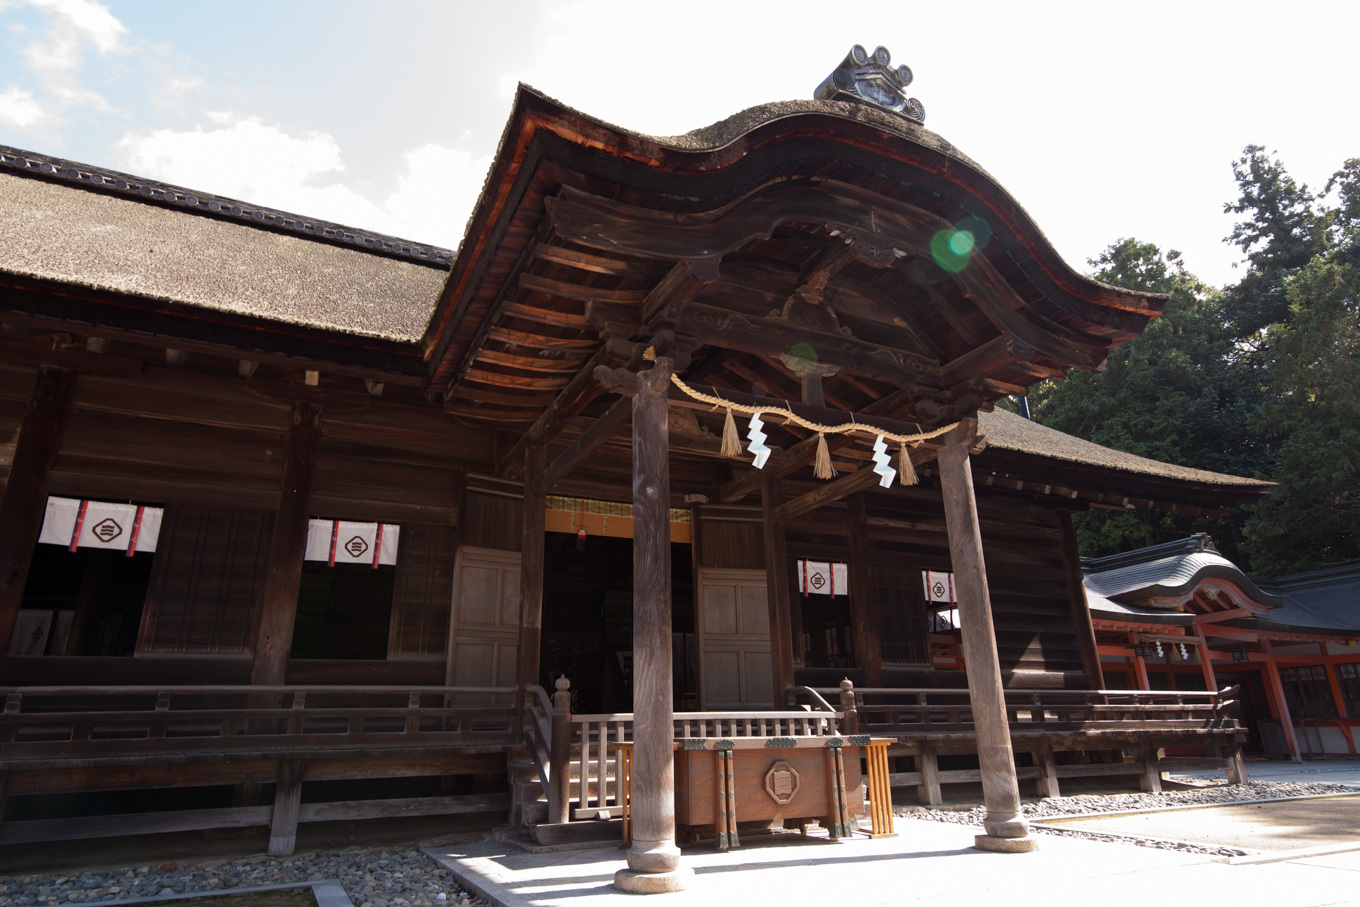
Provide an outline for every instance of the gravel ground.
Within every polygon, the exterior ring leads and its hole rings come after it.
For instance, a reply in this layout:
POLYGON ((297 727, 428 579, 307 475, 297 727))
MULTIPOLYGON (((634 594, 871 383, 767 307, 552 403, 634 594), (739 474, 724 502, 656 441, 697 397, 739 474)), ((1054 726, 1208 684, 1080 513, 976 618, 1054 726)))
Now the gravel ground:
MULTIPOLYGON (((339 880, 355 907, 487 907, 486 901, 467 892, 453 874, 416 849, 394 847, 358 850, 317 851, 284 858, 259 856, 236 859, 151 864, 108 870, 0 877, 0 907, 47 907, 255 887, 322 880, 339 880)), ((1217 804, 1242 801, 1357 792, 1356 786, 1319 782, 1250 782, 1241 786, 1178 780, 1199 786, 1157 794, 1129 793, 1065 797, 1024 802, 1024 813, 1030 820, 1106 812, 1217 804)), ((1238 848, 1137 839, 1073 829, 1035 828, 1042 833, 1130 841, 1146 846, 1228 856, 1248 853, 1238 848)), ((894 811, 900 816, 981 827, 985 809, 981 806, 948 809, 901 806, 894 811)))
POLYGON ((467 892, 453 874, 419 851, 403 847, 306 853, 284 858, 260 856, 228 860, 154 864, 117 869, 52 875, 31 875, 0 878, 0 907, 42 907, 216 891, 312 881, 339 880, 355 907, 487 907, 487 902, 467 892))
MULTIPOLYGON (((1189 789, 1149 793, 1127 793, 1100 795, 1082 795, 1023 802, 1023 814, 1032 821, 1055 817, 1135 810, 1199 806, 1294 797, 1357 793, 1357 786, 1320 782, 1286 782, 1252 781, 1242 785, 1207 784, 1189 779, 1176 779, 1181 783, 1199 785, 1189 789)), ((1225 856, 1240 856, 1250 852, 1239 848, 1129 837, 1069 828, 1038 827, 1034 830, 1042 833, 1131 842, 1143 846, 1225 856)), ((986 811, 984 806, 952 808, 895 807, 895 815, 956 824, 981 826, 986 811)))

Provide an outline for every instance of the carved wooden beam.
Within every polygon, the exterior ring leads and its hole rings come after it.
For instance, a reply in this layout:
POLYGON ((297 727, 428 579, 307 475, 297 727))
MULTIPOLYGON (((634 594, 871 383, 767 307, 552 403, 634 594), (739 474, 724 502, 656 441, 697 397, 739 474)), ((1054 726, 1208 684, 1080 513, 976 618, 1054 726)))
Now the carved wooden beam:
POLYGON ((612 436, 632 416, 632 401, 625 396, 620 398, 575 441, 543 470, 532 490, 536 494, 545 494, 595 450, 612 436))
POLYGON ((678 321, 685 307, 706 287, 719 278, 718 261, 702 259, 701 260, 677 262, 662 280, 647 295, 643 302, 641 322, 654 327, 653 320, 658 319, 672 325, 678 321))
POLYGON ((525 452, 530 445, 536 443, 546 444, 561 431, 571 419, 582 411, 600 391, 594 375, 596 368, 612 360, 608 352, 602 348, 591 357, 550 405, 498 463, 498 474, 509 477, 518 475, 523 466, 525 452))
POLYGON ((880 481, 880 476, 870 468, 862 468, 852 473, 836 478, 825 485, 779 505, 775 510, 775 515, 778 520, 786 522, 798 518, 819 508, 870 487, 880 481))
POLYGON ((707 345, 769 357, 776 357, 788 352, 795 344, 809 344, 816 352, 818 361, 845 369, 894 381, 921 381, 938 386, 938 365, 934 360, 916 353, 843 336, 806 329, 778 318, 751 317, 708 305, 690 304, 678 329, 707 345))
POLYGON ((638 305, 644 300, 645 294, 637 290, 622 290, 581 285, 527 273, 520 273, 518 282, 522 288, 554 296, 584 301, 592 300, 631 305, 638 305))
POLYGON ((635 262, 568 249, 546 242, 540 242, 534 250, 534 258, 568 266, 589 272, 621 276, 630 274, 645 273, 652 269, 653 265, 649 263, 635 262))

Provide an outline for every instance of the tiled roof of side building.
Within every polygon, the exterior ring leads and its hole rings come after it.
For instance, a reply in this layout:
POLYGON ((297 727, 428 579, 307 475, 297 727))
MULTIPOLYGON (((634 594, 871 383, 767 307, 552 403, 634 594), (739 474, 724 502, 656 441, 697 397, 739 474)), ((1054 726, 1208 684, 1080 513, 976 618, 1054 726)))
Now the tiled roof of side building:
POLYGON ((138 296, 343 334, 414 344, 422 337, 445 277, 452 253, 220 198, 0 147, 0 235, 23 238, 0 245, 0 271, 13 275, 138 296))
POLYGON ((1286 604, 1272 612, 1270 619, 1274 622, 1360 631, 1360 563, 1346 566, 1283 577, 1257 580, 1260 586, 1284 597, 1286 604))

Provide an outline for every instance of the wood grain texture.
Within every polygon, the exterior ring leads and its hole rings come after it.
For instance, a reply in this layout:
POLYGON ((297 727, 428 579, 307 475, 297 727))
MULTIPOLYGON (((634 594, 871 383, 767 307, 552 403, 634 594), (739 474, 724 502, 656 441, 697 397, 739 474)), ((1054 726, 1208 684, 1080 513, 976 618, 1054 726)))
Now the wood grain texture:
POLYGON ((64 368, 45 365, 39 368, 19 432, 4 494, 0 501, 0 652, 7 651, 13 635, 33 553, 41 529, 46 502, 48 473, 56 457, 62 435, 67 405, 75 383, 75 374, 64 368))
POLYGON ((651 369, 637 374, 637 394, 632 398, 633 426, 634 607, 633 626, 634 672, 634 740, 632 828, 633 844, 629 850, 629 867, 639 871, 653 871, 655 851, 673 849, 676 829, 674 796, 672 671, 671 580, 669 521, 669 468, 667 396, 672 368, 670 360, 661 357, 651 369))
POLYGON ((989 835, 1000 837, 1024 837, 1029 829, 1020 811, 1020 798, 1011 743, 988 591, 986 568, 969 464, 968 446, 973 427, 965 424, 950 434, 938 458, 962 634, 962 643, 977 739, 977 745, 987 815, 983 823, 989 835))
POLYGON ((260 620, 255 642, 252 684, 281 685, 285 681, 287 660, 291 645, 306 542, 309 502, 316 461, 316 449, 322 421, 322 409, 310 402, 300 402, 294 405, 282 487, 267 556, 265 577, 261 595, 260 620))

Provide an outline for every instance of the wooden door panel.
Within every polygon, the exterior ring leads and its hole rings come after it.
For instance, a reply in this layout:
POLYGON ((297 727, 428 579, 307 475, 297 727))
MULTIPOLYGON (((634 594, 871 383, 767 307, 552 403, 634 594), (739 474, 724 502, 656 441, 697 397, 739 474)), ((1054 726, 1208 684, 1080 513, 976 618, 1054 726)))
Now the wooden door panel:
POLYGON ((696 629, 698 638, 701 699, 701 708, 715 710, 766 708, 773 705, 768 610, 764 570, 700 568, 696 629))
POLYGON ((517 672, 517 651, 520 599, 520 556, 517 552, 461 546, 458 552, 455 569, 448 663, 446 675, 450 684, 468 686, 514 686, 517 672))

